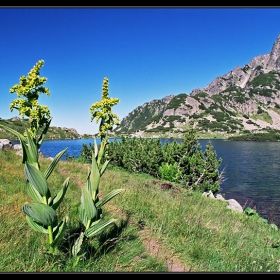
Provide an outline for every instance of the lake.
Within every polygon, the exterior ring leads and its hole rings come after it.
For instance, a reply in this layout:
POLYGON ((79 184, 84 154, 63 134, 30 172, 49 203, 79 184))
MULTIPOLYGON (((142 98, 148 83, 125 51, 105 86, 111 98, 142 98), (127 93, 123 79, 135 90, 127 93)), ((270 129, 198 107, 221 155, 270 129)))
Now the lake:
MULTIPOLYGON (((224 174, 226 179, 221 185, 219 193, 223 194, 226 199, 236 199, 243 208, 256 206, 257 212, 263 217, 274 223, 280 228, 280 142, 266 142, 244 141, 231 141, 219 139, 201 139, 197 141, 201 144, 203 152, 208 142, 213 145, 213 149, 217 154, 217 158, 222 158, 222 163, 219 169, 220 171, 225 170, 224 174)), ((92 139, 76 139, 72 140, 45 140, 41 147, 41 151, 45 157, 53 157, 64 148, 68 147, 66 153, 70 156, 79 157, 83 144, 94 143, 92 139)), ((96 143, 100 143, 99 138, 96 143)), ((162 139, 163 144, 166 139, 162 139)), ((169 142, 174 141, 169 138, 169 142)), ((65 156, 61 159, 65 160, 65 156)))

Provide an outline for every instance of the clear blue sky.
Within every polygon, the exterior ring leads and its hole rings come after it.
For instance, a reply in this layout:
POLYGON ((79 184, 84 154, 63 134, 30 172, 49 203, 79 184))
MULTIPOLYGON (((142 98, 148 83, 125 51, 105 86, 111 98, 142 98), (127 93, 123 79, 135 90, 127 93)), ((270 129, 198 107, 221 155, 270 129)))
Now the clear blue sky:
POLYGON ((269 53, 280 32, 280 7, 233 7, 229 8, 217 7, 204 8, 196 7, 133 7, 72 7, 16 8, 0 7, 0 94, 0 118, 7 119, 18 115, 18 111, 10 112, 9 104, 18 97, 15 93, 9 93, 9 89, 14 85, 19 83, 20 76, 26 76, 33 66, 42 58, 45 62, 39 76, 49 78, 45 84, 50 90, 51 96, 41 95, 38 102, 49 107, 53 119, 51 125, 76 129, 81 134, 87 133, 92 134, 98 132, 98 125, 90 120, 90 106, 101 99, 103 77, 109 77, 109 97, 119 98, 120 102, 111 109, 122 119, 137 107, 156 99, 161 99, 170 94, 190 93, 194 88, 204 88, 218 76, 222 76, 238 66, 242 67, 256 56, 269 53))

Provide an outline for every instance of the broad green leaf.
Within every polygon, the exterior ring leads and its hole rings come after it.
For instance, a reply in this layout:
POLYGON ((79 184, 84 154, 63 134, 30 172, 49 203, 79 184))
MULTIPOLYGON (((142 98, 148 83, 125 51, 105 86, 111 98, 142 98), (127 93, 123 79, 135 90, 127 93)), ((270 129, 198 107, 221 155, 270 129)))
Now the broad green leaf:
POLYGON ((26 215, 26 218, 28 223, 30 227, 36 231, 39 231, 37 232, 48 234, 48 229, 43 227, 43 226, 39 224, 30 217, 31 216, 26 215))
POLYGON ((97 210, 92 199, 90 194, 86 188, 84 187, 82 187, 82 194, 81 199, 82 205, 84 209, 88 220, 89 220, 93 219, 96 215, 97 214, 97 210))
POLYGON ((76 240, 72 248, 72 255, 76 257, 81 251, 84 237, 84 233, 82 231, 79 236, 76 240))
POLYGON ((54 198, 52 202, 51 208, 52 207, 55 211, 58 208, 64 197, 66 193, 69 183, 69 177, 64 181, 62 189, 60 190, 54 198))
POLYGON ((30 134, 26 128, 26 132, 28 141, 27 144, 28 142, 28 148, 30 156, 30 158, 28 158, 28 163, 33 164, 33 163, 37 163, 38 161, 38 149, 35 143, 34 142, 33 138, 30 135, 30 134))
POLYGON ((110 161, 111 160, 106 160, 106 161, 103 165, 100 171, 100 178, 102 176, 108 165, 110 161))
POLYGON ((118 220, 116 219, 111 219, 108 221, 102 221, 97 224, 93 226, 92 226, 85 231, 85 236, 89 238, 89 237, 93 237, 101 233, 112 224, 116 222, 118 220))
POLYGON ((65 153, 68 148, 66 148, 60 152, 55 156, 53 160, 45 171, 44 174, 44 175, 46 179, 47 180, 50 175, 53 171, 55 167, 61 158, 64 153, 65 153))
POLYGON ((105 153, 105 149, 108 141, 108 136, 106 133, 106 136, 104 140, 101 141, 103 142, 101 142, 99 151, 97 161, 97 165, 99 166, 103 157, 104 153, 105 153))
POLYGON ((52 117, 46 124, 44 129, 39 138, 37 143, 38 149, 40 148, 43 142, 49 128, 51 123, 52 117))
POLYGON ((117 195, 124 191, 124 189, 118 189, 114 190, 109 193, 104 197, 96 203, 96 207, 99 208, 100 208, 109 201, 117 195))
POLYGON ((22 141, 26 142, 27 140, 23 135, 16 131, 4 125, 0 124, 0 127, 2 127, 6 130, 18 137, 20 139, 22 139, 22 141))
MULTIPOLYGON (((99 172, 97 163, 95 158, 92 152, 92 166, 90 175, 90 179, 91 185, 93 192, 96 192, 99 186, 100 180, 100 174, 99 172)), ((91 198, 94 200, 95 200, 95 196, 91 198)))
POLYGON ((29 216, 37 222, 46 226, 53 225, 57 222, 57 216, 55 211, 50 207, 49 206, 42 203, 35 202, 33 203, 28 203, 23 205, 22 210, 25 214, 29 216))
POLYGON ((89 192, 93 198, 93 190, 91 185, 90 178, 91 171, 92 170, 88 169, 88 173, 86 183, 86 187, 89 192))
POLYGON ((94 139, 94 157, 96 158, 98 154, 98 147, 97 142, 95 136, 94 139))
POLYGON ((52 246, 56 246, 59 242, 64 236, 65 232, 67 228, 67 224, 65 220, 63 221, 61 221, 59 225, 54 229, 54 239, 52 244, 50 245, 52 246))
POLYGON ((24 168, 24 172, 27 178, 34 188, 39 192, 41 196, 47 196, 48 191, 48 187, 47 182, 44 176, 41 172, 41 171, 36 168, 28 163, 26 161, 24 168))
POLYGON ((86 228, 87 222, 88 220, 86 215, 85 210, 82 205, 80 205, 79 210, 79 214, 80 220, 83 224, 86 228))
POLYGON ((22 149, 23 156, 22 157, 22 163, 24 164, 25 162, 29 162, 28 158, 30 157, 30 154, 27 146, 25 141, 24 140, 20 138, 20 141, 22 149))
POLYGON ((25 188, 26 191, 29 196, 34 200, 41 203, 44 203, 44 199, 43 198, 37 190, 27 181, 25 188))

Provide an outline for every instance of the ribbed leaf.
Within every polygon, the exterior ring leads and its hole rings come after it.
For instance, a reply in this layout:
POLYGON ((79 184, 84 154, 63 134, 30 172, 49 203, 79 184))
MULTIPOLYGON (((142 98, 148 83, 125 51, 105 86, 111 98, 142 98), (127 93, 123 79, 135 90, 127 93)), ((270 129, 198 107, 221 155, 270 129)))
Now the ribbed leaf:
POLYGON ((93 226, 92 226, 85 231, 85 236, 89 238, 89 237, 93 237, 101 233, 108 227, 116 221, 118 220, 116 219, 112 219, 108 221, 102 221, 97 224, 93 226))
POLYGON ((77 256, 81 251, 84 237, 84 233, 82 231, 79 236, 75 242, 72 248, 72 254, 73 256, 77 256))
POLYGON ((100 176, 97 163, 95 158, 92 154, 92 166, 90 175, 90 179, 92 190, 93 193, 91 193, 93 201, 94 200, 96 199, 95 194, 99 186, 100 180, 100 176))
POLYGON ((55 167, 61 158, 64 153, 65 153, 68 148, 66 148, 60 152, 55 156, 53 160, 45 171, 44 174, 44 175, 46 179, 47 180, 50 175, 53 171, 55 167))
POLYGON ((51 245, 51 246, 55 246, 61 241, 64 236, 65 232, 67 228, 67 225, 66 221, 61 221, 59 225, 54 229, 54 240, 52 244, 51 245))
POLYGON ((98 154, 98 147, 97 142, 95 136, 94 139, 94 157, 96 158, 98 154))
POLYGON ((79 214, 80 220, 83 224, 86 228, 87 223, 87 219, 88 220, 86 215, 85 210, 82 205, 80 205, 79 210, 79 214))
POLYGON ((53 225, 57 222, 57 216, 55 211, 50 207, 49 206, 42 203, 35 202, 33 203, 23 204, 22 210, 25 214, 29 216, 37 222, 46 226, 53 225))
POLYGON ((30 197, 34 200, 41 203, 44 203, 43 197, 40 194, 29 182, 27 182, 25 188, 25 190, 30 197))
POLYGON ((41 172, 41 171, 36 168, 28 163, 27 162, 25 163, 24 172, 27 178, 34 188, 39 192, 41 196, 46 196, 48 192, 48 187, 47 182, 44 176, 41 172))
POLYGON ((99 166, 103 157, 103 156, 105 152, 105 148, 107 143, 106 141, 108 141, 108 137, 106 134, 105 140, 101 140, 103 141, 101 142, 99 151, 97 161, 97 165, 99 166))
POLYGON ((27 146, 25 141, 21 138, 20 137, 20 141, 22 149, 23 156, 22 159, 22 163, 28 162, 31 161, 27 159, 30 158, 30 154, 27 146))
POLYGON ((39 138, 37 143, 38 149, 40 148, 43 142, 49 128, 51 123, 52 117, 46 124, 44 129, 39 138))
POLYGON ((38 161, 38 149, 35 143, 34 142, 33 138, 30 135, 30 134, 26 128, 27 140, 28 140, 27 144, 28 142, 28 148, 30 156, 28 159, 28 163, 33 164, 33 163, 37 163, 38 161))
POLYGON ((93 192, 91 184, 90 179, 91 170, 89 169, 88 168, 88 173, 86 183, 86 187, 89 192, 91 195, 92 196, 93 196, 93 192))
POLYGON ((96 207, 99 208, 100 208, 109 201, 117 195, 124 191, 124 189, 118 189, 114 190, 109 193, 104 197, 96 203, 96 207))
POLYGON ((28 155, 30 158, 29 151, 27 154, 26 150, 28 151, 26 144, 27 140, 23 135, 16 131, 8 127, 1 124, 0 123, 0 127, 2 127, 6 130, 18 137, 20 141, 22 149, 23 154, 22 159, 22 163, 24 163, 27 161, 28 155))
POLYGON ((60 190, 54 198, 52 202, 51 208, 52 207, 55 211, 58 208, 64 197, 66 193, 69 183, 69 177, 64 181, 62 189, 60 190))
POLYGON ((97 214, 97 210, 94 204, 90 194, 86 188, 84 187, 82 187, 82 194, 81 199, 82 205, 84 209, 88 220, 89 220, 93 219, 96 215, 97 214))
POLYGON ((111 160, 106 160, 106 161, 103 165, 100 171, 100 178, 102 176, 108 165, 110 161, 111 160))
POLYGON ((0 127, 2 127, 6 130, 18 137, 20 139, 21 139, 26 142, 27 140, 23 135, 16 131, 4 125, 0 124, 0 127))
POLYGON ((36 231, 39 231, 37 232, 48 234, 48 230, 41 225, 39 224, 30 217, 31 216, 26 215, 26 218, 28 223, 30 227, 36 231))

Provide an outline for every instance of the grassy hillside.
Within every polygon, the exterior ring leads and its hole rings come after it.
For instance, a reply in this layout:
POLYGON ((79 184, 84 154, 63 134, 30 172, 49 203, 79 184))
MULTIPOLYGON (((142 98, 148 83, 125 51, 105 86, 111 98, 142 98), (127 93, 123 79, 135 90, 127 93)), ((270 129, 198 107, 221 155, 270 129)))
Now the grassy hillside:
MULTIPOLYGON (((0 260, 0 272, 7 272, 192 272, 279 272, 280 250, 280 235, 278 229, 266 223, 256 215, 249 216, 245 212, 239 213, 227 208, 227 202, 208 198, 196 192, 186 190, 177 185, 168 182, 156 180, 152 177, 144 174, 136 174, 110 167, 101 177, 100 192, 101 197, 113 190, 119 188, 125 188, 125 192, 116 197, 105 206, 103 215, 105 219, 113 217, 118 219, 115 226, 97 238, 90 242, 89 255, 75 267, 70 248, 78 222, 76 206, 80 203, 81 187, 85 184, 89 165, 85 164, 60 161, 48 181, 50 188, 55 191, 59 189, 65 179, 70 176, 69 189, 59 211, 59 215, 63 216, 68 213, 70 220, 68 227, 68 233, 61 244, 61 251, 54 255, 47 254, 45 250, 46 235, 32 230, 28 225, 21 208, 25 202, 31 200, 24 190, 26 182, 20 157, 13 150, 5 149, 0 151, 0 194, 1 208, 0 225, 1 229, 0 249, 3 253, 0 260)), ((48 159, 40 158, 41 170, 45 170, 49 163, 48 159)))
MULTIPOLYGON (((73 129, 69 128, 64 128, 52 126, 49 129, 45 139, 77 139, 82 137, 73 129)), ((0 118, 0 123, 21 133, 23 133, 25 129, 25 127, 30 127, 30 126, 27 119, 22 120, 22 119, 17 118, 13 118, 5 120, 0 118)), ((8 139, 12 141, 17 141, 17 140, 13 134, 0 127, 0 139, 8 139)))

